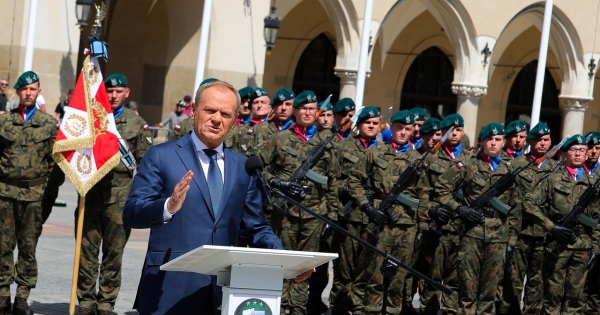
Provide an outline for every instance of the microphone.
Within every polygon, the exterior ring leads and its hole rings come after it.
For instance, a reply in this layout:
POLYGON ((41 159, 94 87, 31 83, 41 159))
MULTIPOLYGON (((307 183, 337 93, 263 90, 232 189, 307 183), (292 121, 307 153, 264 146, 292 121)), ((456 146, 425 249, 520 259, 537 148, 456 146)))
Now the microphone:
POLYGON ((267 182, 262 173, 263 169, 264 169, 264 165, 261 159, 255 156, 250 156, 245 163, 245 169, 249 176, 254 176, 257 182, 258 187, 264 200, 265 198, 268 204, 272 204, 272 200, 271 195, 270 188, 267 182))

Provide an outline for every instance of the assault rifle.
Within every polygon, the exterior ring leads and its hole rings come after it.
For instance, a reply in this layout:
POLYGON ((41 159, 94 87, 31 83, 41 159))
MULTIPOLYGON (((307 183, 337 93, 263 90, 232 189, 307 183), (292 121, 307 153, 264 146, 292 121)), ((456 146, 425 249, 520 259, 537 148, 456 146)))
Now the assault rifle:
MULTIPOLYGON (((599 221, 588 216, 583 213, 588 206, 594 201, 599 189, 600 181, 600 176, 595 182, 584 191, 570 213, 558 224, 558 225, 566 228, 573 229, 577 222, 595 229, 599 221)), ((546 248, 546 252, 557 257, 564 248, 566 244, 563 244, 554 238, 546 248)), ((574 244, 577 240, 579 236, 575 235, 569 242, 569 244, 574 244)))
MULTIPOLYGON (((403 202, 398 199, 416 174, 419 167, 430 153, 435 153, 440 149, 442 145, 452 132, 455 127, 451 127, 437 143, 426 151, 421 157, 415 161, 407 168, 403 172, 398 178, 390 191, 384 198, 379 205, 379 210, 387 214, 389 220, 395 217, 394 210, 395 205, 399 202, 403 202)), ((366 227, 366 231, 376 236, 381 232, 381 226, 372 222, 366 227)), ((404 199, 410 198, 407 195, 404 199)))

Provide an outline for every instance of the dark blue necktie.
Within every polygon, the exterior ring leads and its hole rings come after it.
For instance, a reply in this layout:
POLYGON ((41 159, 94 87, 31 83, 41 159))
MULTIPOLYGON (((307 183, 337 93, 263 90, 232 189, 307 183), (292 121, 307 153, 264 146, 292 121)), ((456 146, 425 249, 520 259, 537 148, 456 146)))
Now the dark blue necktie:
POLYGON ((210 162, 208 172, 207 182, 208 182, 209 189, 213 211, 215 218, 218 214, 219 209, 223 191, 223 181, 221 173, 217 163, 217 151, 210 149, 203 149, 204 153, 210 158, 210 162))

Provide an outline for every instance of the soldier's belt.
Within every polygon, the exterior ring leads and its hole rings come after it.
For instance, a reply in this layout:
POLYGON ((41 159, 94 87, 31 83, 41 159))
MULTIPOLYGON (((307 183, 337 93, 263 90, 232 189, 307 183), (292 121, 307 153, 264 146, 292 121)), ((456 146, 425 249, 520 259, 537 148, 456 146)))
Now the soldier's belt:
POLYGON ((109 172, 106 176, 106 178, 111 180, 114 179, 130 179, 132 178, 130 173, 123 173, 109 172))
POLYGON ((578 216, 577 221, 582 224, 591 228, 594 229, 596 228, 598 224, 598 220, 596 219, 594 219, 582 213, 578 216))
POLYGON ((28 188, 41 185, 46 183, 47 181, 47 177, 42 177, 37 179, 29 180, 18 180, 12 179, 0 178, 0 182, 8 185, 20 187, 18 188, 28 188))
MULTIPOLYGON (((411 197, 403 193, 401 193, 395 198, 398 202, 407 206, 416 208, 419 204, 419 200, 411 197)), ((382 200, 387 196, 382 194, 380 195, 375 196, 376 199, 382 200)))

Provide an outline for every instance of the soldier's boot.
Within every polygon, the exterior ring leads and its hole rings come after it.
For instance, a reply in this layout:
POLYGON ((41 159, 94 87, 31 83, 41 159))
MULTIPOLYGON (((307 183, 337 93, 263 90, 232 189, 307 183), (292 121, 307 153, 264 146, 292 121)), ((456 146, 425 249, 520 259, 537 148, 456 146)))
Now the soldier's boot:
POLYGON ((10 315, 11 313, 11 300, 10 296, 1 296, 0 299, 0 315, 10 315))
POLYGON ((26 299, 17 297, 15 297, 13 309, 13 315, 34 315, 34 313, 29 307, 26 299))
POLYGON ((112 312, 108 310, 98 310, 97 313, 97 315, 112 315, 112 312))
POLYGON ((78 315, 94 315, 96 314, 94 310, 88 309, 83 307, 79 307, 77 314, 78 315))

